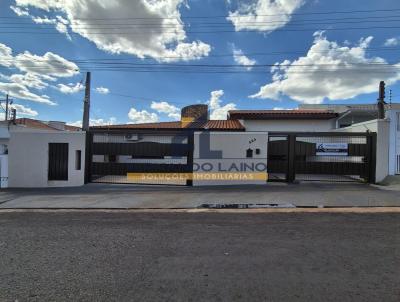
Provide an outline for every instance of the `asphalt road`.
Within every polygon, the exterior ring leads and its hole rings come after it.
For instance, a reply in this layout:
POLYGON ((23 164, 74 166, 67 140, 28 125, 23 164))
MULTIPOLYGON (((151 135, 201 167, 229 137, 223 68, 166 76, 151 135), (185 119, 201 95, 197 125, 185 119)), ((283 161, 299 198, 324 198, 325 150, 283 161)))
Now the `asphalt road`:
POLYGON ((207 213, 57 212, 34 213, 25 212, 21 213, 0 213, 0 301, 400 301, 400 214, 271 213, 247 214, 207 213))

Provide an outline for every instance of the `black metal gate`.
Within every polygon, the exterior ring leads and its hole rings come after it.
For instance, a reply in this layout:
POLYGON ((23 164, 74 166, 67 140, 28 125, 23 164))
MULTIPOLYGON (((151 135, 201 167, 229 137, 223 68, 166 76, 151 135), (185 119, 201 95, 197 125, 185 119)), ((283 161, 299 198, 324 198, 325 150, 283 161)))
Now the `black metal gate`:
POLYGON ((193 172, 193 133, 185 132, 163 132, 129 131, 125 132, 117 131, 98 131, 100 130, 89 133, 89 155, 90 166, 88 178, 90 182, 100 183, 139 184, 157 184, 180 185, 190 185, 192 182, 181 175, 193 172))
POLYGON ((276 180, 292 182, 295 180, 304 181, 360 181, 374 183, 375 179, 376 149, 376 133, 353 133, 329 132, 327 133, 273 133, 269 135, 268 152, 268 165, 269 179, 272 181, 276 180))

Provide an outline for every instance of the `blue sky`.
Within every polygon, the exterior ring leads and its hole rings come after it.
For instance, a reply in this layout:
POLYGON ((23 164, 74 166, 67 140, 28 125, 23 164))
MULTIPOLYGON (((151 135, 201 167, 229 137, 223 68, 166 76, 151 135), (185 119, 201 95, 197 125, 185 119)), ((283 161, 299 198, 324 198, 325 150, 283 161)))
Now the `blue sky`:
POLYGON ((296 108, 299 103, 375 103, 379 80, 386 80, 395 102, 400 96, 400 67, 395 65, 400 62, 400 6, 397 0, 365 1, 352 0, 322 1, 296 0, 282 1, 258 0, 200 0, 165 0, 163 5, 157 7, 154 0, 116 0, 113 7, 104 6, 105 1, 88 1, 84 4, 71 0, 65 4, 63 0, 1 0, 0 5, 0 52, 7 47, 9 59, 0 61, 0 94, 11 93, 20 115, 46 120, 80 121, 82 117, 83 90, 79 89, 73 94, 72 86, 79 88, 87 70, 92 70, 92 92, 91 117, 94 123, 114 123, 164 121, 176 119, 179 109, 185 105, 210 102, 213 118, 224 118, 228 109, 253 109, 296 108), (129 67, 129 72, 121 70, 132 63, 139 64, 152 64, 158 68, 174 68, 180 72, 135 72, 129 67), (99 70, 92 59, 98 60, 96 64, 113 63, 113 70, 99 70), (179 19, 183 25, 164 24, 158 28, 160 22, 179 19), (31 68, 29 60, 33 58, 46 66, 31 68), (272 73, 270 65, 284 62, 289 60, 272 73), (344 65, 354 63, 353 69, 342 71, 344 65), (69 93, 61 89, 61 84, 70 85, 69 93), (132 23, 141 23, 132 35, 132 23), (44 55, 49 52, 58 57, 50 59, 44 55), (221 73, 210 72, 215 65, 221 73), (182 71, 198 71, 203 67, 208 73, 182 71), (105 88, 101 94, 95 90, 100 87, 105 88), (68 63, 77 64, 78 72, 68 63), (66 69, 54 71, 54 62, 57 67, 66 69), (232 67, 241 72, 229 73, 232 67), (336 30, 349 27, 362 29, 336 30), (320 71, 327 66, 333 70, 320 71), (181 65, 208 65, 199 67, 181 65), (162 41, 157 47, 154 41, 162 41), (78 24, 75 30, 71 24, 78 24), (142 33, 136 34, 142 27, 142 33))

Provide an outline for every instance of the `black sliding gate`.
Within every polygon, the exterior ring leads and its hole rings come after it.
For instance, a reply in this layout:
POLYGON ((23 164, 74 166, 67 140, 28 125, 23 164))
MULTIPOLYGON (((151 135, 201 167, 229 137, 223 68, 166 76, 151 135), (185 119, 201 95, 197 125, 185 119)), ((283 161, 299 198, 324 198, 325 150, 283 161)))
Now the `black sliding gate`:
POLYGON ((272 181, 276 180, 292 182, 296 180, 301 181, 359 181, 373 183, 375 182, 376 148, 376 133, 329 133, 273 133, 269 134, 268 150, 268 167, 269 179, 272 181))
POLYGON ((153 131, 149 132, 142 131, 134 132, 96 131, 89 134, 89 170, 88 181, 97 183, 142 184, 190 185, 191 181, 181 177, 186 173, 191 173, 193 169, 193 133, 178 133, 161 131, 157 133, 153 131))

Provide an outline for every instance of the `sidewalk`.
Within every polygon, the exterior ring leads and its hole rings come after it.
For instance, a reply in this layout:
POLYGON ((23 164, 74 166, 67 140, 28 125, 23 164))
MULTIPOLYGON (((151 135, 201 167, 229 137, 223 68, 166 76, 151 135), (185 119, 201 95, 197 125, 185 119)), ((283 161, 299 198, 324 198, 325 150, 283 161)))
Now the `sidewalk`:
POLYGON ((191 209, 200 207, 204 204, 258 204, 291 205, 297 207, 393 207, 400 206, 400 191, 382 190, 376 186, 354 183, 326 183, 310 182, 300 184, 270 183, 261 186, 197 187, 146 186, 91 184, 83 187, 75 188, 20 189, 9 189, 0 191, 0 209, 89 209, 191 209))

